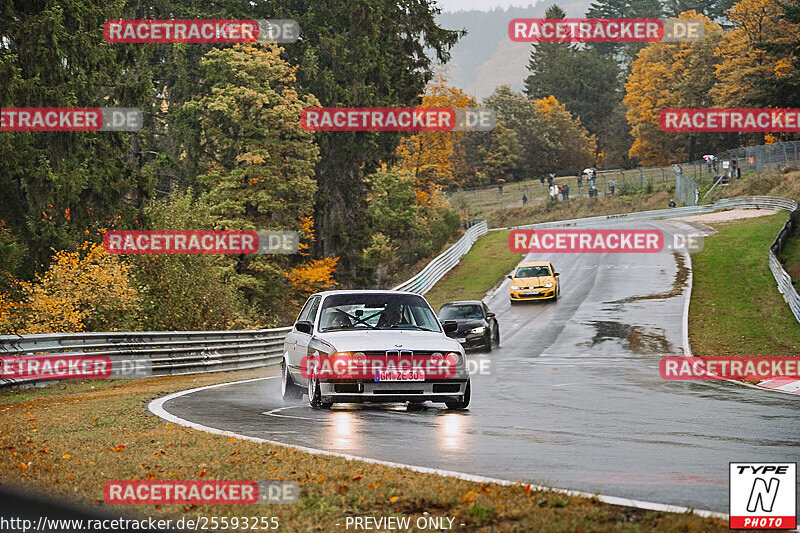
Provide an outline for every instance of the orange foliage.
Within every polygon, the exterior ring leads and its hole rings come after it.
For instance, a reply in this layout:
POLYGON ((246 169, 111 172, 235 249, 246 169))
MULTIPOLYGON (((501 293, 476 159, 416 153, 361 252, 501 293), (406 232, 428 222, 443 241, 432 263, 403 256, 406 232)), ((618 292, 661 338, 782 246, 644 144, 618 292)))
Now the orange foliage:
POLYGON ((124 320, 133 314, 139 303, 139 293, 130 280, 130 266, 117 256, 107 254, 102 245, 86 241, 74 252, 60 251, 55 253, 52 263, 47 271, 33 282, 19 282, 21 301, 12 301, 6 296, 0 296, 0 330, 21 334, 36 333, 95 331, 115 331, 121 324, 128 325, 124 320))
POLYGON ((332 278, 336 271, 336 267, 339 257, 311 261, 312 262, 293 269, 289 272, 286 275, 291 284, 295 297, 302 300, 306 299, 309 295, 319 291, 331 288, 338 283, 332 278))
MULTIPOLYGON (((415 179, 415 188, 422 193, 419 196, 421 205, 427 205, 426 201, 432 198, 436 190, 452 184, 455 180, 453 162, 454 142, 455 136, 464 135, 466 132, 419 132, 404 138, 396 150, 400 157, 399 168, 413 174, 415 179)), ((422 98, 422 107, 448 107, 453 108, 474 107, 477 101, 460 89, 446 85, 446 79, 440 75, 429 84, 422 98)))
POLYGON ((310 245, 302 241, 306 240, 309 242, 315 242, 314 229, 314 223, 313 216, 310 215, 300 218, 300 229, 299 233, 300 241, 298 252, 301 256, 306 256, 310 255, 309 249, 310 245))

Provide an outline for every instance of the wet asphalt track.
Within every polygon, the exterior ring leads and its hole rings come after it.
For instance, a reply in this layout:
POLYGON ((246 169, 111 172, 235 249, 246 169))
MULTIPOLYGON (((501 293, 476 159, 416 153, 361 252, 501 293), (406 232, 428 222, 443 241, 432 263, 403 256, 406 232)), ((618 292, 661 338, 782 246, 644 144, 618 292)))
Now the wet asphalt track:
MULTIPOLYGON (((278 378, 201 391, 171 400, 164 405, 166 411, 199 424, 282 442, 395 462, 586 491, 723 512, 728 512, 728 463, 734 461, 800 461, 800 400, 796 397, 771 393, 722 382, 666 382, 659 377, 658 364, 661 355, 682 355, 682 320, 688 271, 679 254, 664 252, 656 254, 555 254, 550 258, 561 275, 562 289, 559 301, 509 306, 507 282, 487 304, 498 316, 501 329, 501 347, 492 351, 492 375, 474 376, 471 409, 455 414, 428 402, 422 411, 407 411, 403 404, 359 406, 338 404, 332 411, 314 411, 304 403, 286 405, 280 398, 278 378)), ((649 222, 636 228, 655 226, 649 222)))

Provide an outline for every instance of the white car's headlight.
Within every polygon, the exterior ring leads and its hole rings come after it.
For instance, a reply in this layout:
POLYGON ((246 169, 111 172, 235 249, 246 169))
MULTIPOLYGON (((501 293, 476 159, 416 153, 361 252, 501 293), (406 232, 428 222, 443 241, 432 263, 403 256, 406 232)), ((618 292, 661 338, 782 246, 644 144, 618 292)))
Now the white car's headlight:
POLYGON ((519 286, 515 285, 512 284, 510 287, 512 290, 519 290, 519 286))
POLYGON ((549 283, 547 283, 543 285, 543 287, 548 288, 554 287, 552 286, 555 285, 551 282, 549 283))
POLYGON ((480 334, 484 333, 486 328, 482 326, 481 327, 477 327, 470 330, 470 333, 475 334, 480 334))

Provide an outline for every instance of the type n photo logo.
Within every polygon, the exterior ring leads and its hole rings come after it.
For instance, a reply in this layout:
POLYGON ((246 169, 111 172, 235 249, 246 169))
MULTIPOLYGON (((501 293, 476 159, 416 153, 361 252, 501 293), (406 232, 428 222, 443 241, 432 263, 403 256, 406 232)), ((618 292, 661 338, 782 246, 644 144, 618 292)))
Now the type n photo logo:
POLYGON ((770 529, 779 530, 796 528, 796 463, 730 463, 730 529, 770 529))

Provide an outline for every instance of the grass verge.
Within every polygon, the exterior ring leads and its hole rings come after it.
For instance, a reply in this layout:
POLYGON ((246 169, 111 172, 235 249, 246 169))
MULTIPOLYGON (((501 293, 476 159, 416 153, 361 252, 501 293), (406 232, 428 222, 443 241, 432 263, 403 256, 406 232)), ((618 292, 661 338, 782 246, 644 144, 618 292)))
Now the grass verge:
POLYGON ((774 215, 720 224, 711 224, 720 232, 706 239, 703 251, 692 255, 692 262, 694 278, 689 318, 690 339, 694 355, 706 357, 715 356, 748 356, 752 357, 785 356, 800 356, 800 329, 795 318, 775 286, 775 282, 768 266, 768 250, 786 220, 787 214, 783 212, 774 215))
POLYGON ((285 447, 259 444, 174 426, 146 412, 145 406, 150 399, 178 390, 266 374, 264 370, 190 377, 175 377, 124 382, 56 384, 45 389, 0 392, 0 478, 6 486, 23 488, 64 500, 78 501, 132 517, 172 518, 209 516, 277 516, 282 531, 339 531, 345 516, 410 516, 413 522, 424 514, 454 518, 457 531, 605 531, 727 532, 725 521, 693 515, 646 511, 609 505, 592 498, 574 497, 548 491, 477 483, 332 457, 313 455, 285 447), (110 479, 201 479, 296 480, 301 486, 302 497, 295 505, 271 506, 174 505, 108 506, 103 503, 103 484, 110 479))

